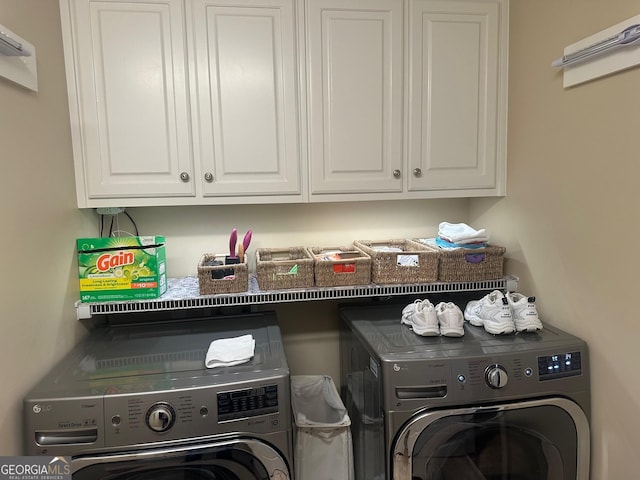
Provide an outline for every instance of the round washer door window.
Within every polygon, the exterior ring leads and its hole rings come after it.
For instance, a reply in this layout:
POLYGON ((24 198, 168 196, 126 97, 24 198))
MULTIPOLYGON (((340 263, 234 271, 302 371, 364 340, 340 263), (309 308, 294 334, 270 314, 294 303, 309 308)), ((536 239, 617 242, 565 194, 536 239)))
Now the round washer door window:
POLYGON ((551 399, 496 406, 425 412, 414 417, 401 429, 394 443, 393 466, 394 480, 565 480, 587 479, 589 468, 589 430, 586 416, 576 404, 565 399, 551 399))
POLYGON ((473 425, 453 435, 445 442, 431 452, 420 452, 421 456, 427 455, 424 463, 414 462, 414 468, 423 471, 425 479, 434 480, 464 479, 471 480, 507 479, 514 480, 565 479, 564 469, 559 451, 551 442, 534 431, 529 431, 518 427, 503 425, 498 422, 485 424, 481 426, 473 425))
POLYGON ((162 449, 74 458, 72 462, 74 480, 290 480, 289 469, 283 457, 269 445, 261 442, 249 440, 238 440, 219 444, 197 445, 173 449, 162 449))

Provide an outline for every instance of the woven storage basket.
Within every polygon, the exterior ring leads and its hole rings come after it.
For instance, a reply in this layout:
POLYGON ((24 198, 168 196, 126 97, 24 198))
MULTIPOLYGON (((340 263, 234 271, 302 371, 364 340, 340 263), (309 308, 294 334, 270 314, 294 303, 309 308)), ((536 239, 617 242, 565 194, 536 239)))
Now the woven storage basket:
POLYGON ((317 247, 309 248, 310 253, 314 257, 315 265, 315 285, 319 287, 350 286, 351 285, 365 285, 371 283, 371 257, 361 250, 359 250, 352 246, 347 247, 317 247), (337 258, 333 258, 329 255, 323 254, 323 252, 336 252, 337 258))
POLYGON ((376 241, 362 240, 353 242, 356 247, 369 255, 372 261, 372 282, 378 284, 406 284, 435 282, 438 278, 438 260, 439 252, 431 247, 406 239, 388 240, 376 241), (402 252, 389 252, 377 250, 381 247, 400 248, 402 252), (413 263, 412 265, 401 264, 403 258, 413 263))
POLYGON ((246 261, 243 263, 216 266, 207 264, 217 259, 224 259, 224 255, 204 254, 199 262, 197 270, 198 271, 199 289, 201 295, 206 295, 247 292, 248 288, 248 267, 246 261))
POLYGON ((305 247, 290 247, 273 249, 261 248, 256 250, 256 269, 258 285, 261 290, 273 290, 299 288, 306 288, 314 286, 314 259, 305 247))
POLYGON ((439 280, 445 282, 462 282, 488 280, 501 278, 503 275, 503 259, 506 249, 503 247, 489 245, 485 248, 472 249, 440 250, 439 280))

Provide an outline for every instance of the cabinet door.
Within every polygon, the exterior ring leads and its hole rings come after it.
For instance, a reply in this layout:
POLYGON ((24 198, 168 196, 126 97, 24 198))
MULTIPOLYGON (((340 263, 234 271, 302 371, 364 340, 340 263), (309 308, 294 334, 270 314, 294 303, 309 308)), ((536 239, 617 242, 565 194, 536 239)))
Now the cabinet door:
POLYGON ((193 183, 187 180, 193 170, 190 142, 190 123, 188 111, 183 4, 181 0, 148 0, 144 2, 97 0, 68 0, 68 30, 64 32, 75 157, 79 206, 91 206, 91 200, 108 198, 189 196, 195 193, 193 183))
POLYGON ((301 193, 300 156, 299 147, 295 20, 293 0, 195 0, 193 4, 192 21, 194 28, 194 51, 197 73, 197 95, 194 99, 193 108, 199 115, 199 134, 195 144, 201 164, 203 196, 295 195, 301 193))
POLYGON ((489 1, 454 1, 410 0, 409 22, 408 163, 411 170, 409 177, 409 190, 464 190, 472 196, 474 190, 503 195, 506 134, 506 5, 501 0, 489 1))
POLYGON ((402 192, 403 188, 402 171, 402 125, 403 9, 401 0, 306 0, 309 104, 310 194, 402 192))

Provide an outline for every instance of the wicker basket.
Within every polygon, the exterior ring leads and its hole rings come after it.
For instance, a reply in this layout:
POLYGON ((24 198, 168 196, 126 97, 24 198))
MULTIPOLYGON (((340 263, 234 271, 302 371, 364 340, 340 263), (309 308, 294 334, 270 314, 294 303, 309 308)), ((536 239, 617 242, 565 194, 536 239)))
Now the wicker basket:
POLYGON ((258 285, 261 290, 273 290, 299 288, 306 288, 314 286, 314 260, 312 256, 305 247, 290 247, 288 248, 278 248, 274 249, 262 248, 256 250, 256 269, 258 285))
POLYGON ((314 258, 315 262, 315 285, 319 287, 328 287, 358 285, 366 285, 371 283, 371 257, 361 250, 359 250, 352 246, 347 247, 317 247, 309 248, 309 251, 314 258))
POLYGON ((372 241, 366 240, 355 241, 354 245, 359 249, 370 256, 372 261, 372 281, 377 284, 399 284, 428 283, 438 281, 438 251, 425 245, 406 239, 395 240, 372 241), (381 247, 399 248, 401 252, 380 251, 381 247))
POLYGON ((488 245, 486 248, 470 249, 441 250, 440 255, 439 280, 445 282, 464 282, 497 279, 503 277, 503 258, 506 250, 504 247, 488 245))
POLYGON ((199 289, 201 295, 208 295, 234 293, 246 292, 248 289, 248 269, 246 261, 242 263, 225 265, 209 265, 212 261, 219 260, 224 260, 224 255, 204 254, 199 262, 197 270, 198 271, 199 289))

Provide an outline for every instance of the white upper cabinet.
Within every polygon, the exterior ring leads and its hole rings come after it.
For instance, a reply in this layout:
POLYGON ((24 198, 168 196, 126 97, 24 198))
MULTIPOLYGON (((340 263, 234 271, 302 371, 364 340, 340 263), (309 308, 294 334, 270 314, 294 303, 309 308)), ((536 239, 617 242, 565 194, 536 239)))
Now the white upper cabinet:
POLYGON ((505 191, 508 0, 306 0, 309 113, 310 201, 398 199, 503 195, 505 191))
POLYGON ((60 0, 78 203, 82 207, 308 202, 505 195, 506 149, 508 0, 60 0))
POLYGON ((310 187, 311 198, 316 200, 324 194, 402 192, 402 150, 403 8, 402 0, 306 0, 309 116, 310 187))
POLYGON ((219 1, 193 0, 61 0, 73 135, 78 203, 80 207, 167 205, 302 201, 302 174, 300 164, 296 41, 294 0, 241 0, 219 1))
POLYGON ((61 3, 65 45, 78 200, 79 206, 90 206, 92 199, 166 197, 195 195, 193 182, 185 181, 193 172, 188 102, 183 9, 181 0, 133 2, 73 0, 61 3))
POLYGON ((224 1, 194 0, 189 22, 193 27, 193 44, 191 48, 195 58, 197 91, 192 97, 192 109, 198 116, 199 134, 195 145, 201 168, 203 195, 220 197, 301 194, 301 176, 298 131, 297 66, 294 5, 292 0, 236 0, 224 1))
POLYGON ((407 130, 408 142, 407 159, 409 172, 407 189, 411 192, 422 191, 441 192, 445 195, 500 195, 505 193, 507 60, 507 3, 502 1, 446 0, 409 0, 408 25, 408 81, 407 100, 408 117, 407 130))

